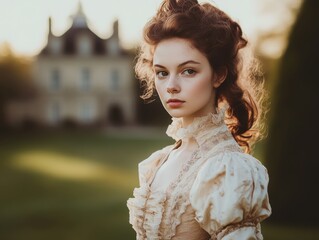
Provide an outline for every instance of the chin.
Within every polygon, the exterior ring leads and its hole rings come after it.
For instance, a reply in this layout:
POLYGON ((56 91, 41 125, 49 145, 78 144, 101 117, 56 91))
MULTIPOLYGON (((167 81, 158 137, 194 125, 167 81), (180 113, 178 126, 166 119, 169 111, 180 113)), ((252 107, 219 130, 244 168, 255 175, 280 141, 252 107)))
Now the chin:
POLYGON ((170 116, 176 118, 181 118, 186 116, 189 115, 189 114, 181 110, 177 109, 166 109, 170 116))

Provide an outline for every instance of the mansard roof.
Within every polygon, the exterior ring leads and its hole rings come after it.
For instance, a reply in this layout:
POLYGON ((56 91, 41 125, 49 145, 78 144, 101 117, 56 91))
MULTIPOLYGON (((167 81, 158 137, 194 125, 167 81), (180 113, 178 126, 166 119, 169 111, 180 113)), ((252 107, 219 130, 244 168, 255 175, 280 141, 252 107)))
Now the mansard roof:
POLYGON ((50 41, 54 38, 59 38, 62 43, 62 47, 60 55, 77 55, 77 47, 76 43, 77 39, 81 35, 86 35, 91 39, 92 43, 92 55, 109 55, 109 50, 107 49, 108 41, 115 40, 118 42, 119 49, 118 54, 121 55, 130 55, 130 51, 123 49, 120 44, 120 40, 118 34, 118 21, 116 20, 113 25, 113 32, 112 36, 107 39, 102 39, 97 35, 88 27, 86 15, 83 12, 81 4, 79 4, 78 11, 75 15, 72 16, 72 25, 64 34, 60 36, 56 36, 52 33, 51 26, 51 17, 49 20, 49 28, 48 41, 46 46, 42 50, 39 55, 51 55, 49 47, 50 41))

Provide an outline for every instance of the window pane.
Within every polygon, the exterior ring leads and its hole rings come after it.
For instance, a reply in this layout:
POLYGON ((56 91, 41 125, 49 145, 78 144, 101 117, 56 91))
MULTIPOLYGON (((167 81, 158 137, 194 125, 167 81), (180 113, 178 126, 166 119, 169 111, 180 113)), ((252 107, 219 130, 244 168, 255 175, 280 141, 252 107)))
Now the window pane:
POLYGON ((112 90, 116 90, 115 91, 119 89, 119 83, 120 79, 118 70, 114 69, 111 72, 111 86, 112 90))
POLYGON ((58 69, 54 69, 53 71, 52 69, 51 76, 50 85, 50 89, 55 90, 59 90, 61 86, 60 87, 61 83, 60 73, 58 69))
POLYGON ((61 111, 60 106, 58 102, 53 102, 50 107, 49 110, 49 114, 50 122, 53 123, 58 123, 61 117, 61 111))
POLYGON ((90 73, 89 69, 85 68, 83 70, 82 68, 80 83, 81 90, 82 90, 86 91, 90 89, 90 73))

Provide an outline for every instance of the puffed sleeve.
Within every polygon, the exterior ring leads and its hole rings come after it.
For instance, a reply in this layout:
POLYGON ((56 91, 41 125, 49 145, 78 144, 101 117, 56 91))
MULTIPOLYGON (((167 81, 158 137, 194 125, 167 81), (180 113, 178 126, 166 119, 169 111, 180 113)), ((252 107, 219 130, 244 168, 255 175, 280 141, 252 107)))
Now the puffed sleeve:
POLYGON ((212 239, 225 240, 249 240, 254 239, 258 240, 263 239, 260 230, 260 222, 271 215, 271 208, 269 202, 267 190, 269 180, 267 170, 259 161, 250 155, 239 152, 228 152, 221 153, 207 160, 201 168, 195 180, 190 192, 190 202, 195 211, 196 219, 199 223, 201 227, 211 235, 212 239))

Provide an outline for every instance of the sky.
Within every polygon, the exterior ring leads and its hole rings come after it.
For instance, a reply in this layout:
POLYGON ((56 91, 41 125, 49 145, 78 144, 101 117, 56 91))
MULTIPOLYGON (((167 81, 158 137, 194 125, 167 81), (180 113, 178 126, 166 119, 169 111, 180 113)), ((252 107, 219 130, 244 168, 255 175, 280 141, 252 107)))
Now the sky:
MULTIPOLYGON (((71 16, 76 12, 80 1, 89 22, 89 26, 100 38, 106 38, 110 36, 112 32, 112 26, 115 19, 119 19, 120 37, 124 47, 131 47, 137 44, 141 39, 143 26, 155 13, 162 0, 27 0, 0 0, 0 45, 4 43, 9 43, 13 51, 18 54, 28 56, 33 56, 40 52, 47 42, 48 24, 48 18, 52 16, 52 33, 58 36, 63 34, 71 25, 71 16)), ((285 15, 285 6, 282 2, 297 1, 295 0, 284 0, 280 1, 266 0, 206 0, 206 2, 210 2, 224 11, 240 24, 246 37, 254 44, 260 33, 271 29, 279 25, 283 26, 291 20, 287 13, 285 15), (267 11, 264 3, 267 1, 272 1, 278 5, 267 11)))

